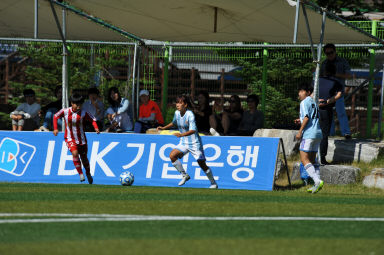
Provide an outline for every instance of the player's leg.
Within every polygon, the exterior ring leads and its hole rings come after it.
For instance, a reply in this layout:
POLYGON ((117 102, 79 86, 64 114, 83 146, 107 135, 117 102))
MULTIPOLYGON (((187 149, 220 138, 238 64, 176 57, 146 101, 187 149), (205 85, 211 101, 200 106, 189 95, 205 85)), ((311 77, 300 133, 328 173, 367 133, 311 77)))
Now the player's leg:
POLYGON ((93 183, 93 178, 90 172, 90 168, 89 161, 87 157, 87 145, 81 145, 83 146, 78 146, 78 149, 81 160, 82 165, 83 165, 86 171, 86 174, 89 185, 93 183))
POLYGON ((208 188, 218 188, 218 186, 213 176, 213 174, 210 168, 207 165, 205 156, 202 144, 199 148, 193 147, 192 147, 188 149, 189 151, 196 160, 207 176, 211 184, 212 185, 208 188))
POLYGON ((20 119, 18 122, 17 130, 20 131, 22 131, 25 123, 25 120, 24 119, 20 119))
POLYGON ((228 113, 224 112, 222 117, 222 121, 221 124, 222 122, 223 131, 224 135, 227 135, 230 127, 230 121, 231 121, 228 113))
POLYGON ((186 172, 183 167, 182 164, 179 159, 180 158, 184 155, 183 151, 185 150, 182 145, 178 145, 177 147, 172 150, 169 157, 170 157, 172 164, 181 174, 182 176, 182 180, 180 181, 178 185, 181 186, 185 184, 185 182, 189 180, 190 178, 190 177, 186 172))
POLYGON ((203 170, 207 176, 211 184, 211 186, 209 188, 217 189, 218 187, 218 186, 214 178, 213 174, 211 170, 206 164, 206 160, 205 159, 203 160, 199 160, 197 161, 199 165, 203 170))
POLYGON ((350 130, 348 118, 347 114, 345 109, 344 96, 343 96, 337 100, 336 103, 336 107, 337 117, 339 121, 339 124, 342 136, 344 136, 349 139, 350 137, 350 130))
POLYGON ((312 178, 315 184, 313 188, 308 190, 309 192, 313 192, 314 187, 316 187, 321 186, 322 188, 323 183, 320 179, 320 177, 316 172, 315 168, 313 164, 315 162, 316 152, 317 147, 318 149, 319 140, 317 139, 302 139, 300 147, 300 157, 305 169, 310 177, 312 178))
POLYGON ((83 175, 81 163, 79 156, 79 154, 77 146, 74 142, 67 142, 67 146, 69 149, 71 151, 74 165, 80 177, 80 181, 83 182, 85 179, 84 175, 83 175))

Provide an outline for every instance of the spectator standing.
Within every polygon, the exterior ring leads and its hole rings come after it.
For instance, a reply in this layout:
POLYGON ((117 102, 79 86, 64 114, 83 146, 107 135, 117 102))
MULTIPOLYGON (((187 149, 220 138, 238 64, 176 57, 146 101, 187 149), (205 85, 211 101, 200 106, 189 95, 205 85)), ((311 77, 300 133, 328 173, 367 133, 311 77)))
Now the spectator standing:
POLYGON ((259 103, 259 98, 256 94, 252 94, 247 97, 247 100, 248 110, 244 111, 237 133, 238 135, 247 136, 253 136, 254 132, 258 129, 263 127, 264 117, 263 113, 261 111, 257 110, 257 107, 259 103))
POLYGON ((22 92, 26 101, 25 103, 21 103, 14 111, 10 113, 10 117, 12 120, 12 131, 20 131, 24 130, 31 131, 36 129, 39 125, 40 120, 38 115, 41 107, 40 104, 36 103, 36 99, 34 90, 30 89, 26 89, 22 92))
POLYGON ((210 98, 208 92, 204 91, 201 91, 197 96, 198 105, 193 105, 193 111, 195 115, 196 124, 198 129, 200 133, 206 134, 210 134, 209 133, 210 128, 209 119, 212 114, 212 109, 209 104, 210 102, 210 98))
POLYGON ((316 162, 316 156, 322 136, 322 131, 320 127, 319 120, 319 114, 318 107, 313 99, 310 95, 311 95, 313 91, 313 87, 308 84, 302 84, 299 88, 298 93, 300 101, 300 119, 295 121, 301 126, 295 138, 300 141, 300 158, 303 165, 305 169, 309 176, 313 179, 314 183, 313 187, 307 190, 309 192, 316 193, 323 188, 324 182, 320 178, 320 171, 319 166, 316 162))
POLYGON ((93 184, 93 178, 91 174, 90 169, 89 161, 87 157, 87 153, 88 149, 86 136, 83 129, 84 123, 88 121, 91 122, 97 134, 101 133, 97 125, 96 118, 89 113, 81 109, 84 99, 81 95, 77 94, 73 94, 70 99, 71 103, 71 107, 63 109, 57 112, 54 116, 53 124, 54 128, 53 133, 56 137, 59 132, 57 122, 59 118, 64 118, 65 126, 65 130, 64 139, 66 143, 68 148, 72 154, 73 162, 76 169, 80 177, 80 182, 83 182, 85 179, 82 170, 82 164, 86 171, 87 180, 89 184, 93 184))
POLYGON ((219 136, 221 132, 224 135, 231 135, 236 134, 241 121, 242 120, 243 110, 241 106, 241 102, 239 96, 235 95, 231 95, 229 102, 229 107, 230 108, 219 114, 215 113, 210 116, 210 133, 215 136, 219 136))
MULTIPOLYGON (((325 71, 327 63, 333 63, 336 67, 336 72, 334 76, 342 85, 342 95, 340 99, 336 101, 336 109, 337 117, 339 121, 341 133, 346 139, 351 139, 351 134, 350 130, 348 117, 345 110, 344 98, 345 86, 345 80, 352 78, 350 67, 347 61, 343 58, 338 56, 336 52, 336 48, 334 44, 326 44, 323 49, 326 56, 326 58, 323 62, 321 66, 320 73, 321 76, 325 76, 325 71)), ((332 117, 331 135, 335 133, 335 125, 332 117)))
MULTIPOLYGON (((104 122, 104 114, 105 110, 104 107, 104 103, 100 100, 99 96, 100 94, 99 90, 95 87, 93 87, 88 89, 88 96, 89 100, 88 100, 83 104, 82 108, 83 110, 88 112, 93 116, 96 118, 97 124, 100 130, 103 130, 104 122)), ((89 132, 93 131, 93 129, 90 125, 86 125, 85 130, 89 132)))
POLYGON ((333 108, 338 100, 342 100, 342 94, 343 86, 334 76, 336 72, 336 66, 332 62, 328 62, 325 67, 325 77, 321 77, 319 80, 319 105, 320 121, 320 125, 322 132, 323 137, 321 141, 320 147, 321 161, 322 164, 328 164, 325 158, 326 158, 328 146, 328 137, 330 134, 331 125, 333 117, 333 108))
MULTIPOLYGON (((55 95, 57 99, 56 101, 52 102, 45 106, 41 108, 41 110, 39 114, 41 116, 39 117, 44 116, 44 120, 43 125, 36 131, 48 131, 53 130, 53 117, 55 113, 59 111, 62 107, 62 87, 60 86, 56 86, 55 91, 55 95)), ((58 119, 58 126, 59 130, 61 130, 62 124, 62 119, 58 119)))
POLYGON ((140 100, 141 104, 139 108, 139 117, 134 126, 134 132, 137 133, 144 133, 150 128, 155 128, 161 125, 161 126, 164 125, 164 120, 161 112, 160 109, 156 103, 149 98, 149 91, 147 90, 141 90, 139 93, 140 100))
POLYGON ((119 90, 115 87, 110 87, 108 94, 108 99, 110 106, 106 112, 108 121, 112 124, 107 130, 109 132, 127 132, 133 130, 131 106, 128 99, 121 97, 119 90))

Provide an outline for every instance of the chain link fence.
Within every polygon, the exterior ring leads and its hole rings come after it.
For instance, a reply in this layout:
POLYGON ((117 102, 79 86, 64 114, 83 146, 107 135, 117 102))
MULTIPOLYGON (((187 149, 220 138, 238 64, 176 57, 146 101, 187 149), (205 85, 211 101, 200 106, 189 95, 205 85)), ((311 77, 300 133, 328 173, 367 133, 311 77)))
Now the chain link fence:
MULTIPOLYGON (((160 105, 166 105, 170 116, 173 114, 174 100, 178 94, 188 94, 194 98, 200 91, 207 91, 212 99, 211 104, 221 98, 228 100, 231 95, 239 95, 245 108, 245 100, 248 94, 254 93, 262 97, 263 85, 266 84, 265 101, 265 127, 270 128, 294 128, 293 121, 298 114, 297 86, 303 82, 312 82, 315 66, 312 61, 312 55, 309 46, 275 45, 260 46, 248 45, 237 46, 200 44, 194 45, 154 45, 136 46, 132 43, 122 45, 114 44, 69 43, 71 50, 69 61, 69 91, 76 89, 84 92, 91 86, 98 87, 107 106, 107 92, 110 87, 117 86, 125 97, 134 103, 136 113, 138 105, 138 90, 148 88, 152 99, 160 105), (166 69, 165 52, 167 48, 169 54, 168 79, 165 85, 164 76, 166 69), (167 102, 163 102, 163 92, 166 87, 168 92, 167 102)), ((0 41, 0 98, 2 105, 1 113, 4 121, 10 108, 14 108, 22 100, 20 96, 23 89, 27 87, 35 89, 40 103, 44 105, 55 99, 53 93, 55 87, 61 85, 62 44, 58 42, 38 42, 0 41)), ((382 69, 383 52, 377 49, 374 56, 368 47, 349 46, 337 48, 338 55, 348 60, 354 75, 352 80, 347 81, 346 107, 353 133, 365 136, 367 128, 372 129, 377 122, 380 101, 381 73, 376 74, 373 87, 372 128, 366 126, 368 85, 351 94, 368 76, 372 56, 375 61, 374 66, 382 69)))

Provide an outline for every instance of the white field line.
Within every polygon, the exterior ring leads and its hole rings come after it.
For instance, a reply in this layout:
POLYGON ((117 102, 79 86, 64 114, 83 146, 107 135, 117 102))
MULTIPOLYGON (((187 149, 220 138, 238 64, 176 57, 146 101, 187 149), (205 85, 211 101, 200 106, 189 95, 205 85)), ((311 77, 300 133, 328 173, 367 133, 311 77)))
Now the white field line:
POLYGON ((169 216, 147 215, 125 215, 103 214, 70 214, 48 213, 0 213, 0 217, 41 217, 39 218, 17 219, 0 219, 0 224, 9 223, 40 223, 63 222, 88 222, 95 221, 93 222, 102 221, 340 221, 363 222, 384 222, 384 218, 349 217, 217 217, 183 216, 169 216), (62 217, 60 218, 48 218, 50 217, 62 217), (40 218, 42 217, 48 217, 46 218, 40 218))

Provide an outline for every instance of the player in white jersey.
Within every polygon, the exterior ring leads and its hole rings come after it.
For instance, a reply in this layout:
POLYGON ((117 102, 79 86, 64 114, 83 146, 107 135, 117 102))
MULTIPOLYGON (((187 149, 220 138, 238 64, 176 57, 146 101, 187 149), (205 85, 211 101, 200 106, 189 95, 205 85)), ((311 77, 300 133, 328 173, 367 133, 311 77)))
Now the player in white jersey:
POLYGON ((180 186, 184 185, 186 181, 187 181, 191 178, 185 171, 179 159, 183 157, 186 153, 190 152, 197 161, 199 165, 203 170, 209 179, 211 184, 209 188, 219 188, 214 178, 211 170, 206 164, 206 159, 204 154, 203 145, 196 126, 195 117, 192 111, 187 109, 190 103, 188 96, 183 95, 176 98, 176 109, 173 120, 172 122, 165 126, 161 126, 156 129, 161 130, 168 129, 172 127, 176 127, 179 129, 179 133, 175 133, 175 136, 181 138, 179 143, 171 152, 169 156, 171 160, 173 165, 182 175, 182 179, 178 185, 180 186))
POLYGON ((315 184, 312 188, 308 189, 308 192, 315 193, 322 189, 324 182, 320 178, 320 173, 319 166, 316 162, 316 155, 322 138, 322 134, 319 122, 319 110, 317 105, 311 96, 313 89, 311 85, 307 84, 302 84, 299 88, 298 94, 301 101, 300 106, 300 119, 296 121, 301 124, 300 129, 296 136, 296 139, 301 140, 300 147, 300 158, 303 165, 308 174, 313 180, 315 184))
POLYGON ((54 128, 53 133, 56 137, 59 131, 57 127, 57 123, 59 118, 64 118, 65 127, 65 131, 64 138, 66 142, 68 149, 72 152, 73 162, 77 171, 80 176, 80 180, 82 183, 85 179, 82 170, 81 162, 86 170, 86 174, 89 184, 93 184, 93 177, 91 176, 89 162, 87 155, 88 148, 87 145, 87 140, 84 131, 84 122, 89 120, 92 124, 97 134, 101 133, 100 132, 96 122, 96 118, 89 113, 81 109, 82 103, 84 102, 84 98, 81 95, 75 94, 71 96, 71 107, 63 109, 57 112, 54 116, 53 124, 54 128))

